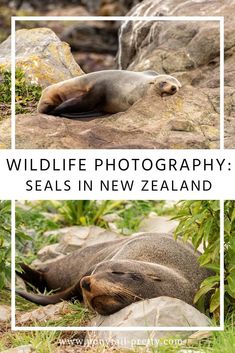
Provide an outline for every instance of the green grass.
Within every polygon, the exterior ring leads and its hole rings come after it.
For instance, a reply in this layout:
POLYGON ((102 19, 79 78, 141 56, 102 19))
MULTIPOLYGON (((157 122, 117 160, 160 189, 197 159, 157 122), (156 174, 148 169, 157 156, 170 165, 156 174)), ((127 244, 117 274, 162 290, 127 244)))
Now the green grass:
POLYGON ((0 305, 11 305, 11 292, 7 290, 2 290, 4 289, 0 290, 0 305))
MULTIPOLYGON (((16 68, 16 82, 15 86, 16 98, 16 114, 21 114, 30 113, 36 109, 37 103, 39 100, 41 95, 42 89, 40 86, 33 84, 29 84, 22 70, 16 68)), ((1 116, 2 118, 10 116, 11 111, 11 74, 10 70, 0 70, 0 75, 1 79, 0 88, 1 95, 0 96, 0 106, 2 107, 1 111, 1 116)))
POLYGON ((53 332, 55 331, 48 332, 38 331, 36 332, 9 332, 2 337, 0 336, 1 340, 0 347, 1 350, 6 349, 12 348, 24 345, 32 345, 36 352, 39 353, 53 353, 54 351, 54 342, 56 342, 59 338, 61 334, 60 332, 53 332))

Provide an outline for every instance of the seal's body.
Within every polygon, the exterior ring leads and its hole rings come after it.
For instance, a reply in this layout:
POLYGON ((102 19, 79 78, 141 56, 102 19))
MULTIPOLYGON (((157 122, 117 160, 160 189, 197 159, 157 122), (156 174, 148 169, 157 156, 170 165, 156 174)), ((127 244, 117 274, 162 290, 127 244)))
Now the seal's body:
POLYGON ((125 111, 133 104, 152 89, 158 96, 175 94, 181 86, 180 82, 175 78, 169 75, 161 75, 153 71, 142 72, 138 72, 115 70, 105 70, 87 74, 57 83, 50 86, 43 90, 41 98, 38 105, 38 112, 53 115, 71 117, 85 117, 101 115, 109 113, 111 114, 125 111))
POLYGON ((171 235, 152 233, 142 235, 91 246, 75 251, 69 255, 50 264, 41 267, 39 271, 33 270, 22 264, 24 272, 20 274, 21 277, 43 291, 46 287, 49 290, 56 289, 61 291, 52 295, 39 295, 18 290, 18 294, 31 301, 43 305, 56 303, 62 300, 69 300, 73 298, 84 301, 87 306, 103 315, 109 315, 136 301, 165 295, 180 299, 192 305, 194 296, 203 280, 210 275, 209 271, 200 267, 197 260, 199 253, 195 253, 191 245, 173 239, 171 235))

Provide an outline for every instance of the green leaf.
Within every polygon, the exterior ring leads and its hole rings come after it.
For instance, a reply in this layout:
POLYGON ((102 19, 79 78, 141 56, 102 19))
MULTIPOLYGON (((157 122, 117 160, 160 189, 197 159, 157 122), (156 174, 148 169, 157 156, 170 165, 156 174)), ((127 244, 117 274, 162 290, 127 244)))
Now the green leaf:
POLYGON ((206 294, 212 290, 213 290, 213 285, 206 285, 199 289, 194 298, 194 304, 197 303, 197 302, 201 296, 205 295, 206 294))
POLYGON ((220 290, 218 287, 213 295, 212 295, 210 303, 210 312, 212 313, 217 309, 219 308, 220 304, 220 290))
POLYGON ((233 273, 232 273, 227 277, 228 285, 229 289, 232 294, 233 292, 233 296, 235 296, 235 274, 233 273))

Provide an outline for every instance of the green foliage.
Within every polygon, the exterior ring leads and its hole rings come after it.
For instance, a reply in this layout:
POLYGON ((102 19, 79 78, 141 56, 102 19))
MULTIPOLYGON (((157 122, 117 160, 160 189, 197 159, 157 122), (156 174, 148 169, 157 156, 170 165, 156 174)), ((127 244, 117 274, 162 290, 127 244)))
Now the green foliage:
POLYGON ((84 226, 91 225, 96 225, 107 228, 108 224, 104 221, 103 216, 115 213, 115 215, 119 216, 119 220, 115 223, 123 234, 130 234, 137 230, 142 219, 151 212, 155 212, 159 215, 168 214, 173 210, 170 208, 165 206, 165 201, 145 201, 139 200, 131 201, 117 200, 119 201, 111 200, 100 201, 80 200, 69 200, 67 201, 48 201, 42 203, 42 207, 47 207, 47 210, 57 212, 62 216, 60 220, 65 226, 78 225, 84 226))
POLYGON ((68 225, 80 225, 84 226, 89 225, 94 225, 105 226, 105 222, 102 220, 102 216, 120 208, 124 201, 100 201, 80 200, 76 201, 72 200, 67 200, 69 201, 64 201, 59 203, 57 210, 62 215, 64 222, 68 225))
MULTIPOLYGON (((200 306, 204 303, 206 295, 210 294, 210 303, 209 310, 215 319, 219 318, 220 298, 220 212, 219 201, 184 201, 180 203, 180 209, 174 219, 179 219, 180 223, 175 232, 175 237, 182 236, 184 240, 191 240, 195 249, 198 249, 199 245, 203 245, 204 252, 199 258, 200 265, 213 271, 212 275, 203 281, 199 290, 194 298, 194 302, 200 306)), ((225 311, 227 312, 233 309, 234 305, 235 291, 235 242, 234 233, 235 205, 234 201, 227 201, 225 204, 225 311)))
POLYGON ((18 69, 17 68, 16 73, 15 91, 16 97, 16 112, 17 114, 31 112, 33 108, 35 108, 40 98, 42 90, 41 87, 35 84, 29 84, 27 80, 26 79, 24 72, 18 69))
POLYGON ((225 264, 225 306, 226 310, 235 309, 235 201, 226 201, 224 207, 224 232, 225 242, 224 240, 225 256, 224 262, 225 264))
POLYGON ((20 262, 24 256, 24 262, 26 253, 28 255, 26 260, 30 263, 35 258, 38 251, 44 246, 53 243, 55 243, 57 239, 53 236, 48 237, 42 237, 43 233, 49 230, 53 230, 58 228, 57 222, 52 219, 48 219, 36 206, 30 206, 26 204, 24 208, 20 207, 16 207, 16 252, 17 256, 16 259, 16 263, 20 262))
POLYGON ((7 70, 0 70, 0 75, 2 76, 2 80, 0 82, 0 93, 1 91, 0 99, 0 103, 11 103, 11 72, 7 70))
MULTIPOLYGON (((40 98, 42 89, 41 87, 35 84, 29 84, 26 79, 25 75, 22 70, 18 69, 16 71, 15 91, 16 97, 16 113, 25 113, 30 112, 36 107, 37 103, 40 98)), ((0 70, 0 74, 2 77, 2 81, 0 84, 0 93, 1 91, 0 99, 0 103, 4 103, 6 107, 10 109, 11 97, 11 72, 8 70, 0 70)))
POLYGON ((172 214, 173 208, 165 206, 165 201, 133 200, 134 201, 129 201, 116 213, 122 218, 117 222, 117 226, 123 234, 130 234, 134 232, 138 231, 140 223, 144 217, 145 217, 151 212, 155 212, 157 215, 172 214))
POLYGON ((10 201, 0 201, 0 290, 4 288, 7 284, 9 282, 11 273, 11 245, 10 247, 11 241, 11 205, 10 201))
POLYGON ((105 228, 109 228, 109 224, 103 218, 105 215, 112 214, 119 217, 113 223, 121 233, 129 235, 138 230, 139 225, 142 219, 152 211, 160 215, 172 213, 173 208, 165 205, 165 201, 114 201, 110 200, 106 201, 91 201, 87 200, 69 201, 57 201, 51 200, 49 201, 26 202, 23 208, 21 205, 16 207, 16 265, 23 260, 30 264, 37 256, 37 252, 43 247, 47 245, 52 244, 58 241, 57 236, 52 234, 46 237, 42 236, 44 232, 56 229, 60 227, 78 225, 83 226, 96 225, 105 228))

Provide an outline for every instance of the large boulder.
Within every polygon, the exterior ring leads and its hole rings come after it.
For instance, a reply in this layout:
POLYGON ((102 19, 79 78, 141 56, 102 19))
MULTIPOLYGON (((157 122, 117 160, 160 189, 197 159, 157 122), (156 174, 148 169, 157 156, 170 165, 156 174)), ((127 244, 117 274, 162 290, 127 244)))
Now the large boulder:
POLYGON ((150 336, 148 331, 93 331, 88 333, 87 339, 86 343, 91 338, 108 342, 115 342, 121 347, 132 348, 138 341, 145 340, 151 345, 154 344, 154 340, 172 336, 181 334, 186 336, 190 334, 190 331, 179 332, 167 331, 161 331, 160 327, 186 327, 195 326, 202 327, 210 325, 209 319, 206 316, 190 305, 178 299, 167 297, 159 297, 134 303, 126 307, 112 315, 108 316, 101 316, 99 315, 91 321, 90 326, 107 327, 113 327, 113 326, 122 328, 127 327, 159 327, 159 331, 155 331, 151 333, 151 340, 147 340, 150 336))
MULTIPOLYGON (((43 87, 45 87, 51 84, 68 79, 73 77, 82 75, 83 72, 72 56, 70 47, 66 42, 61 42, 54 32, 48 28, 37 28, 33 29, 21 29, 16 32, 16 67, 22 69, 30 83, 36 83, 43 87)), ((6 69, 10 67, 11 53, 10 49, 11 47, 11 37, 10 37, 0 45, 0 69, 6 69)))
MULTIPOLYGON (((218 123, 219 117, 219 43, 219 23, 204 21, 200 22, 190 21, 155 22, 151 21, 131 21, 123 23, 120 33, 120 46, 118 56, 119 68, 135 70, 155 70, 161 73, 169 73, 174 75, 182 81, 183 85, 190 85, 194 92, 194 102, 200 102, 197 93, 203 90, 213 106, 211 111, 217 123, 217 138, 219 138, 219 127, 218 123)), ((164 1, 144 0, 130 11, 127 15, 138 16, 144 15, 169 16, 214 16, 225 16, 225 22, 225 143, 225 147, 235 147, 235 117, 234 102, 235 98, 234 77, 235 54, 234 50, 235 42, 235 20, 233 14, 235 10, 235 4, 233 0, 219 0, 209 1, 205 0, 189 2, 185 0, 173 1, 175 0, 164 1)), ((204 111, 204 105, 199 104, 198 111, 204 111)), ((207 129, 201 120, 202 130, 207 129)), ((190 118, 194 121, 194 113, 190 118)), ((185 92, 185 99, 188 93, 185 92)))
POLYGON ((178 225, 179 223, 178 221, 174 220, 167 216, 159 216, 154 212, 152 212, 140 222, 139 229, 138 227, 139 232, 147 232, 152 233, 150 232, 165 233, 173 233, 178 225))

